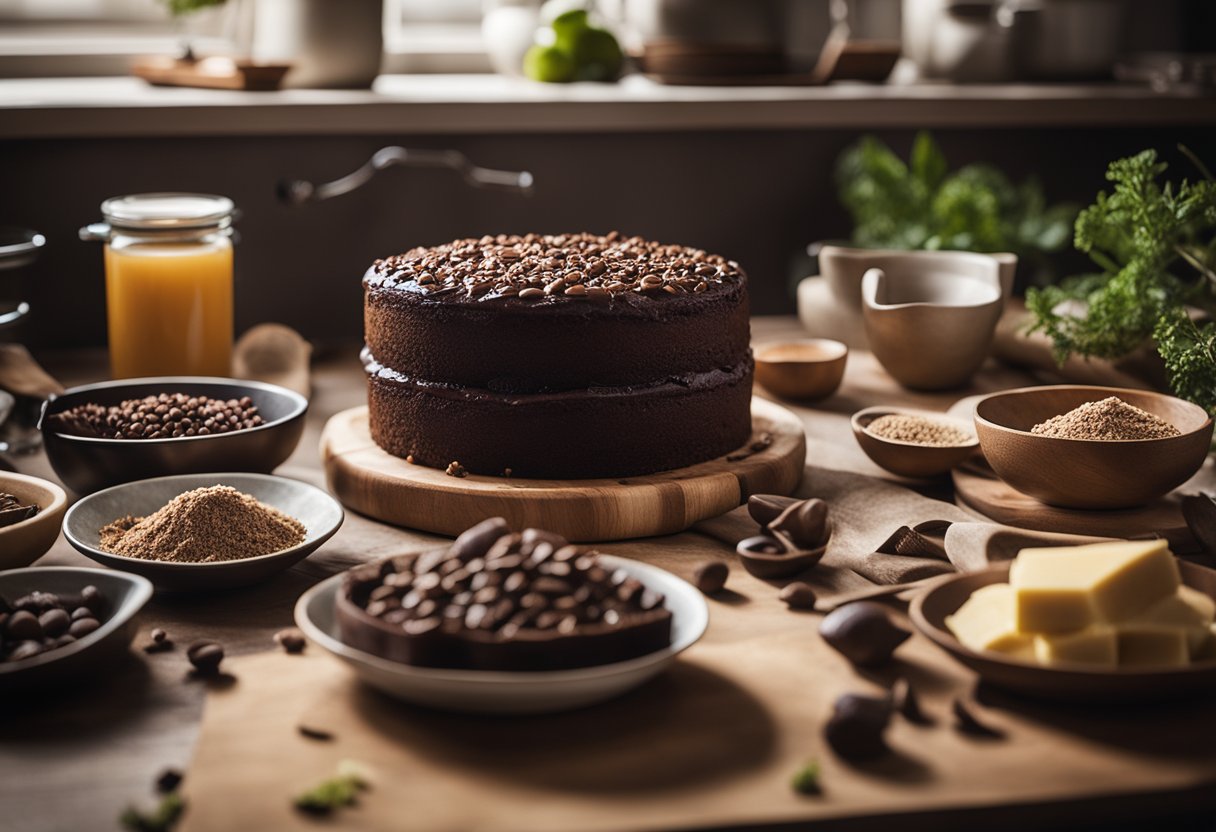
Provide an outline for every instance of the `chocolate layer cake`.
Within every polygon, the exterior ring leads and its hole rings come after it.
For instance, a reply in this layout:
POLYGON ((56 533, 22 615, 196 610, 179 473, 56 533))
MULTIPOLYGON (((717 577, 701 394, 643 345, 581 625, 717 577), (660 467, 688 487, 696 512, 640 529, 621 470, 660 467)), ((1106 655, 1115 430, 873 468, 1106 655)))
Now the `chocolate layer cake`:
POLYGON ((513 535, 502 518, 492 518, 464 532, 449 548, 388 559, 350 570, 338 598, 336 611, 341 641, 353 647, 385 658, 417 666, 508 671, 556 670, 610 663, 645 655, 670 646, 672 617, 661 596, 622 572, 607 570, 593 551, 570 545, 558 535, 532 528, 513 535))
POLYGON ((746 276, 736 263, 699 250, 613 235, 504 236, 462 240, 377 261, 364 277, 370 424, 373 439, 387 452, 441 469, 456 461, 473 473, 527 477, 572 478, 632 476, 686 466, 727 454, 745 443, 751 434, 750 401, 753 366, 750 352, 746 276))

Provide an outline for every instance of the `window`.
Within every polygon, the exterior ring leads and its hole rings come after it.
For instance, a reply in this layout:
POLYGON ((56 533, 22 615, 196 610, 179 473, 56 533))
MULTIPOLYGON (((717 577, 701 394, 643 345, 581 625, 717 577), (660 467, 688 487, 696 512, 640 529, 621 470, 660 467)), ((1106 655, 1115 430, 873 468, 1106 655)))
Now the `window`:
MULTIPOLYGON (((229 54, 249 48, 253 0, 230 0, 222 7, 204 10, 176 22, 170 18, 161 0, 0 0, 0 77, 36 77, 123 74, 132 55, 170 53, 179 49, 182 35, 187 33, 201 53, 229 54)), ((385 72, 464 72, 489 70, 480 35, 481 0, 385 0, 385 72)))

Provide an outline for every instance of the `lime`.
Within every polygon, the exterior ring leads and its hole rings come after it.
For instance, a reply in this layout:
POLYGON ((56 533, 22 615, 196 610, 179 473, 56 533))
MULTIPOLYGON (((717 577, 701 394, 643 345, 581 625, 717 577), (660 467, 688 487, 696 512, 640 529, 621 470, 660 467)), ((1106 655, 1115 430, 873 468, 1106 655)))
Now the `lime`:
POLYGON ((572 33, 577 30, 588 27, 588 12, 584 9, 572 9, 561 14, 552 21, 551 26, 560 38, 566 33, 572 33))
POLYGON ((563 83, 573 80, 576 66, 572 58, 566 53, 555 46, 533 45, 524 56, 523 70, 527 77, 537 81, 552 83, 563 83))
POLYGON ((585 27, 575 33, 569 50, 576 66, 576 75, 579 80, 596 81, 611 81, 619 77, 623 64, 623 53, 615 37, 608 30, 592 27, 585 27))

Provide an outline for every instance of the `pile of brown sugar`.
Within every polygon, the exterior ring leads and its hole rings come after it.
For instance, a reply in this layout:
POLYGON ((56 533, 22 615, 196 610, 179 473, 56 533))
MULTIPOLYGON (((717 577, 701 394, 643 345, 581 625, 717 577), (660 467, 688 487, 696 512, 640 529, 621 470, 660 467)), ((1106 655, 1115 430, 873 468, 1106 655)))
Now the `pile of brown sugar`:
POLYGON ((100 549, 113 554, 149 560, 189 563, 200 563, 239 560, 272 553, 300 544, 305 540, 306 528, 298 520, 229 486, 214 486, 183 493, 149 516, 140 518, 129 516, 117 519, 100 529, 100 549))
POLYGON ((1034 426, 1031 430, 1033 434, 1057 438, 1093 440, 1140 440, 1165 438, 1179 436, 1180 432, 1177 428, 1155 415, 1127 403, 1113 396, 1102 400, 1083 404, 1064 414, 1054 417, 1034 426))

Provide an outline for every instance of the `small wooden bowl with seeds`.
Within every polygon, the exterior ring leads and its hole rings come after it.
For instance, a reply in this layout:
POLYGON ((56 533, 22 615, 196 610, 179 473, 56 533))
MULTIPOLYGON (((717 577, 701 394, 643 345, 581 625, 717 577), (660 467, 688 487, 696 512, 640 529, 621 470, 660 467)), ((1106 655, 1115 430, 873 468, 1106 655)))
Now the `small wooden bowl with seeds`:
POLYGON ((1015 389, 990 395, 976 403, 975 427, 985 457, 995 473, 1010 486, 1042 502, 1056 506, 1075 509, 1125 509, 1147 504, 1183 484, 1201 468, 1210 450, 1214 423, 1203 408, 1175 397, 1142 390, 1076 385, 1056 385, 1015 389))
POLYGON ((923 479, 942 475, 968 460, 980 448, 974 427, 969 422, 936 412, 876 405, 854 413, 851 421, 854 434, 861 448, 872 461, 889 472, 908 478, 923 479))

